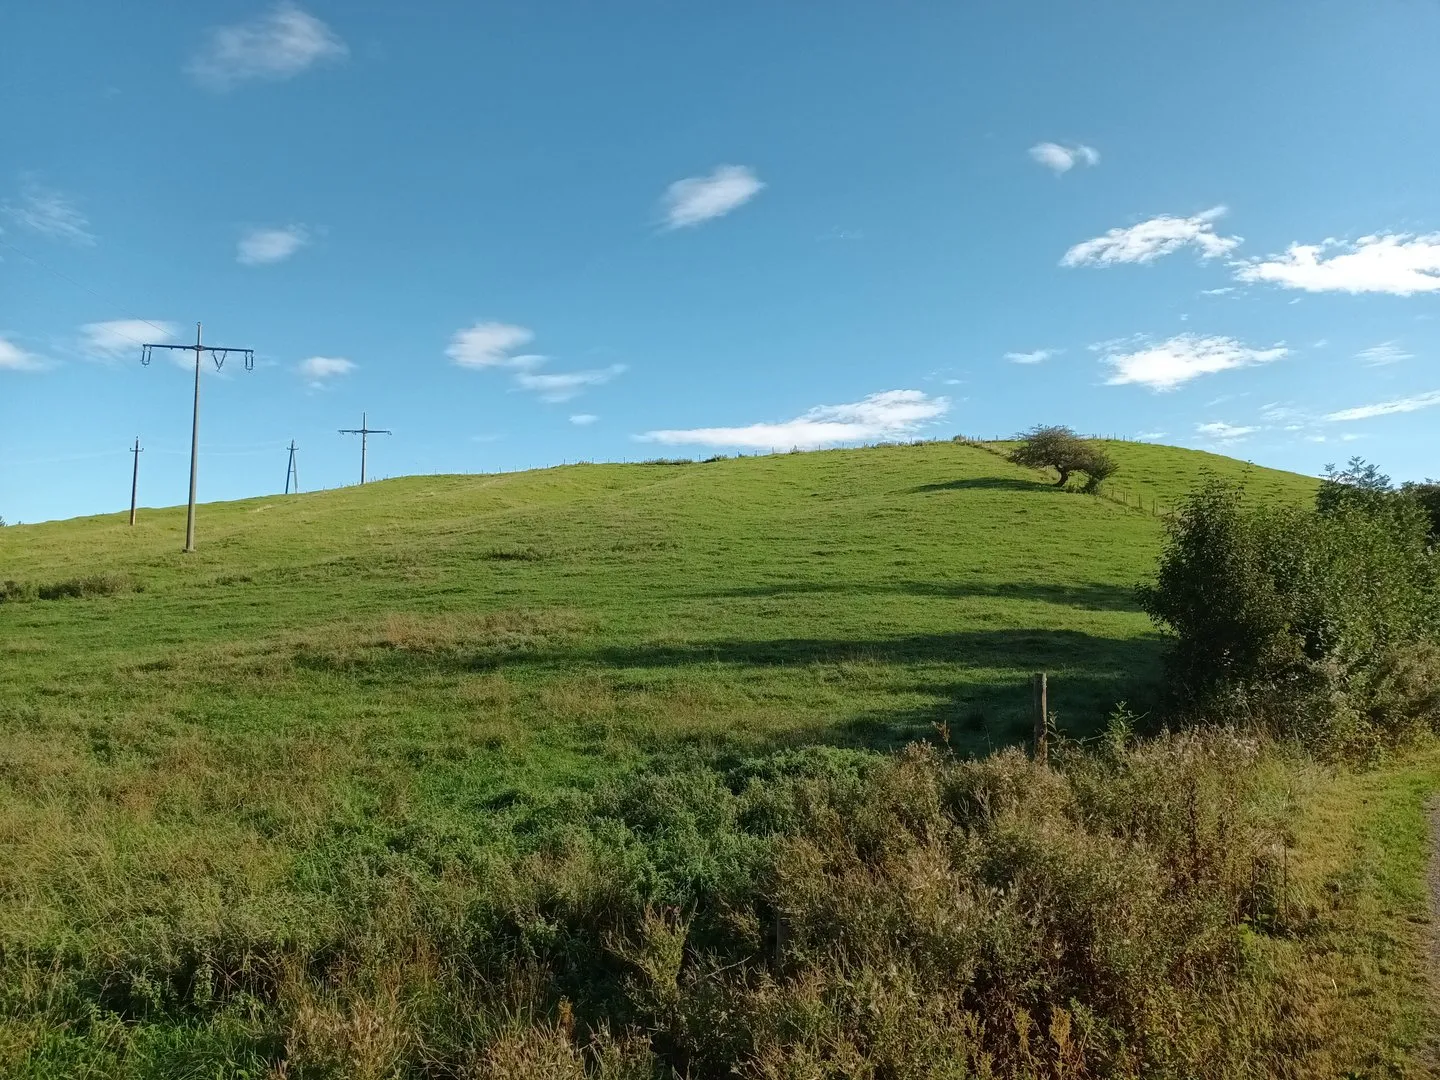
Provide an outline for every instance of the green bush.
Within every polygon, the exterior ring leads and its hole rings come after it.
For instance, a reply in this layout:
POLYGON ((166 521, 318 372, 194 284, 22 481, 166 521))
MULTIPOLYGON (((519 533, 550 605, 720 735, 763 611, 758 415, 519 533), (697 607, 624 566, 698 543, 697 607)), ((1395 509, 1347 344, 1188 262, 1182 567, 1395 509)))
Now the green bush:
POLYGON ((1434 679, 1440 676, 1434 645, 1440 638, 1440 562, 1428 543, 1428 518, 1413 500, 1391 497, 1375 488, 1331 490, 1315 510, 1248 506, 1239 489, 1215 483, 1194 494, 1171 519, 1156 581, 1140 590, 1142 607, 1175 637, 1167 655, 1167 674, 1174 701, 1192 716, 1251 717, 1281 734, 1299 736, 1321 751, 1352 751, 1403 738, 1435 717, 1426 713, 1434 679))

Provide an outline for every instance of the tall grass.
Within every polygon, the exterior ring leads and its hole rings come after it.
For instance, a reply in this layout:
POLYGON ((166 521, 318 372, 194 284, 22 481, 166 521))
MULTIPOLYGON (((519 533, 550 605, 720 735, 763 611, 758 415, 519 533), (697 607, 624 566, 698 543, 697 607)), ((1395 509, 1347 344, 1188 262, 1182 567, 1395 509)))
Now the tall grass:
POLYGON ((335 824, 322 857, 276 868, 259 853, 173 878, 171 889, 136 880, 120 859, 107 879, 70 882, 66 925, 4 949, 0 1065, 9 1075, 72 1076, 84 1062, 97 1075, 177 1075, 182 1063, 288 1077, 582 1076, 1117 1077, 1277 1075, 1304 1053, 1309 989, 1275 978, 1275 951, 1311 930, 1323 891, 1289 873, 1286 821, 1293 814, 1291 766, 1275 748, 1221 730, 1129 744, 1120 731, 1100 753, 1060 752, 1049 769, 1012 750, 971 762, 921 744, 894 756, 817 748, 715 767, 640 772, 534 810, 484 851, 405 832, 403 806, 380 807, 374 821, 335 824))

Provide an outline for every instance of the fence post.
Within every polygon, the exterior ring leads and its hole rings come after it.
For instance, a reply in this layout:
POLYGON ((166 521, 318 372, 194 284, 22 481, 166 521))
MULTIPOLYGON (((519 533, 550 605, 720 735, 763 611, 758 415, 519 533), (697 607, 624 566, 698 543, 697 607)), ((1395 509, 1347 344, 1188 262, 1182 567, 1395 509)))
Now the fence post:
POLYGON ((1044 766, 1048 761, 1048 726, 1047 677, 1045 673, 1037 673, 1032 676, 1033 702, 1034 708, 1033 755, 1036 762, 1044 766))

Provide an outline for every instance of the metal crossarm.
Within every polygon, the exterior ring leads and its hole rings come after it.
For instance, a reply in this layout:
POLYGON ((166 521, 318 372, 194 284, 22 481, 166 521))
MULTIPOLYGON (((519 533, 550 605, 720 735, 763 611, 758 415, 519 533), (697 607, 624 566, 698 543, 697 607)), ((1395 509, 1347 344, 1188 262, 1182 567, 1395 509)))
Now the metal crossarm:
POLYGON ((393 434, 389 429, 368 429, 368 423, 367 414, 362 413, 362 427, 358 429, 339 429, 339 433, 346 434, 360 434, 362 439, 362 446, 360 480, 362 486, 366 481, 366 463, 367 441, 369 434, 393 434))
POLYGON ((202 341, 202 326, 198 321, 195 345, 148 343, 142 345, 141 365, 149 366, 156 349, 194 352, 194 402, 192 418, 192 432, 189 495, 187 513, 185 552, 193 552, 195 548, 195 522, 198 464, 198 427, 200 384, 200 361, 202 352, 209 352, 218 371, 231 353, 243 356, 245 370, 254 371, 254 354, 252 349, 246 348, 222 347, 204 345, 202 341))

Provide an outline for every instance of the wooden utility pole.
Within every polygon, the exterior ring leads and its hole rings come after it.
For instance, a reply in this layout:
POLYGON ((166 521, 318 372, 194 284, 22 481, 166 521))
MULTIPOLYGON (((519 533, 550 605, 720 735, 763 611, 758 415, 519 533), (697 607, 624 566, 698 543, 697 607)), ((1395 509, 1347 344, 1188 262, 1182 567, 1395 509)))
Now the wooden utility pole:
POLYGON ((1034 760, 1042 766, 1048 763, 1048 696, 1047 677, 1045 673, 1036 673, 1032 678, 1034 713, 1034 760))
POLYGON ((296 458, 296 452, 297 448, 293 439, 289 448, 289 456, 285 489, 286 494, 290 493, 292 478, 294 483, 295 492, 299 493, 298 478, 298 472, 296 458))
POLYGON ((200 365, 202 352, 208 351, 218 371, 231 353, 243 355, 245 370, 254 371, 254 354, 252 349, 206 346, 202 345, 202 325, 197 321, 196 343, 192 346, 172 344, 143 344, 142 349, 142 364, 148 366, 156 349, 194 351, 194 399, 192 419, 192 436, 188 503, 185 546, 183 550, 188 553, 195 551, 195 522, 198 464, 198 420, 200 393, 200 365))
POLYGON ((362 412, 362 427, 358 429, 338 429, 343 434, 360 434, 362 438, 362 447, 360 477, 360 482, 362 486, 366 481, 366 468, 367 440, 369 434, 393 434, 387 429, 368 429, 367 414, 362 412))
POLYGON ((137 434, 133 449, 131 450, 134 460, 132 472, 132 488, 130 504, 129 525, 134 527, 136 519, 136 513, 138 482, 138 454, 143 451, 140 445, 140 440, 137 434))

